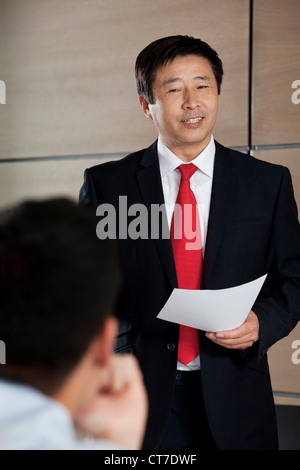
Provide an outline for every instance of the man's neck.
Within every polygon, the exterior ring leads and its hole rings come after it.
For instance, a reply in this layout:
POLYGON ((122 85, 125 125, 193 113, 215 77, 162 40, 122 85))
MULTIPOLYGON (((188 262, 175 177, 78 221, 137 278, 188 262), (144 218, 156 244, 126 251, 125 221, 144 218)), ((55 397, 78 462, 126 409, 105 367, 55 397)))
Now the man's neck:
POLYGON ((161 140, 168 149, 181 160, 186 163, 190 162, 199 156, 205 149, 209 144, 211 140, 212 136, 211 134, 209 138, 209 139, 200 145, 199 144, 199 143, 192 145, 193 144, 187 145, 186 143, 182 145, 174 145, 166 143, 162 137, 160 136, 161 140))

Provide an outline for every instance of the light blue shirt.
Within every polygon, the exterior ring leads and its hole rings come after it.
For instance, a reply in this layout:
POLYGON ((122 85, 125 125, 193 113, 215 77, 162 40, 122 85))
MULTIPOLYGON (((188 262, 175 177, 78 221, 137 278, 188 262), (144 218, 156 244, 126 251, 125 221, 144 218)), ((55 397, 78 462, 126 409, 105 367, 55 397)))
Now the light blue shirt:
POLYGON ((0 380, 0 450, 108 450, 120 449, 117 445, 104 440, 88 439, 79 440, 76 435, 71 416, 68 410, 61 404, 38 391, 28 386, 4 380, 0 380))

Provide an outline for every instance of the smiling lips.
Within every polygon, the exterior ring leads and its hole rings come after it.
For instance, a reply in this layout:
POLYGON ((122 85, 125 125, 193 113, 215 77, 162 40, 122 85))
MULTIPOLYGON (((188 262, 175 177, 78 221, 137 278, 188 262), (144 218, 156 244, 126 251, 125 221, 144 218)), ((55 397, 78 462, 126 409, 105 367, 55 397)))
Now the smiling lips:
POLYGON ((191 118, 183 120, 181 121, 183 122, 192 124, 200 122, 203 118, 204 117, 197 117, 195 118, 191 118))

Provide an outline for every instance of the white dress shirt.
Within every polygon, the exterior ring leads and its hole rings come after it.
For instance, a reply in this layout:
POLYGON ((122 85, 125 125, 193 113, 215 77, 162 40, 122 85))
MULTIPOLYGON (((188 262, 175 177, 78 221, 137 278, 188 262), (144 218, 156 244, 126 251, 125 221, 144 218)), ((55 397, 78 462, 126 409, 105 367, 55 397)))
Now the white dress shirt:
POLYGON ((0 450, 102 450, 107 449, 112 450, 121 449, 109 441, 86 438, 79 440, 76 436, 71 416, 68 410, 61 404, 38 391, 28 386, 0 379, 0 450))
MULTIPOLYGON (((194 159, 190 162, 197 166, 197 170, 192 176, 190 180, 190 186, 195 195, 199 211, 202 243, 202 251, 204 255, 207 232, 211 195, 215 153, 215 143, 212 135, 209 145, 194 159)), ((178 166, 185 163, 174 154, 171 150, 166 147, 160 138, 158 138, 158 144, 157 148, 165 203, 166 207, 168 223, 170 228, 174 207, 179 189, 181 176, 178 166)), ((200 355, 186 366, 178 361, 177 366, 178 370, 195 370, 200 368, 200 355)))

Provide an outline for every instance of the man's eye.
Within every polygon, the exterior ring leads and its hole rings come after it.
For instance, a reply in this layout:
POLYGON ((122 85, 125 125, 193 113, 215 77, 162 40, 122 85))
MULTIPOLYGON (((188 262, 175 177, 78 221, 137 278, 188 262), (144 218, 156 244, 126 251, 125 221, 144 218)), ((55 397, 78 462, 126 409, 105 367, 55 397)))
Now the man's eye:
POLYGON ((169 93, 175 93, 179 91, 179 89, 171 89, 170 88, 169 93))
POLYGON ((200 89, 204 89, 209 87, 208 86, 202 85, 201 85, 196 88, 200 89))

